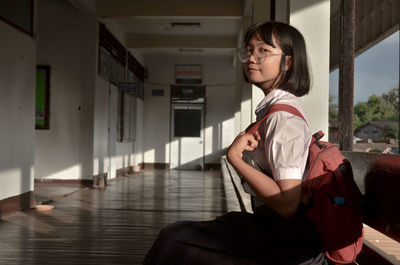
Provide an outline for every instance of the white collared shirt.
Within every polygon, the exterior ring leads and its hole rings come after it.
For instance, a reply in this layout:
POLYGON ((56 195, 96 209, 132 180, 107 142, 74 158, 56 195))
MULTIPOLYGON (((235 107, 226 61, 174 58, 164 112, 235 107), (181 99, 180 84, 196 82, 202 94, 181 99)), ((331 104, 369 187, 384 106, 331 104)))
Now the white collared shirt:
MULTIPOLYGON (((259 128, 261 139, 257 148, 251 154, 253 166, 255 166, 274 179, 274 181, 288 179, 299 179, 304 180, 304 175, 308 157, 309 147, 312 135, 306 122, 299 117, 290 113, 284 111, 280 111, 272 114, 265 120, 261 124, 259 128)), ((286 104, 294 107, 305 117, 304 111, 299 97, 297 97, 289 92, 279 89, 274 89, 259 103, 256 109, 257 121, 261 119, 272 104, 286 104)))

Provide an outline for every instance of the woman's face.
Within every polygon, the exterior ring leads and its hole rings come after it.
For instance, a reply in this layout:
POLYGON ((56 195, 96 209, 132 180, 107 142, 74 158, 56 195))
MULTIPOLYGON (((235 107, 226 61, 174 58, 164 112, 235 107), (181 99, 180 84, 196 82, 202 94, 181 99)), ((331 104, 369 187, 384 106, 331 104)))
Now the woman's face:
MULTIPOLYGON (((248 62, 243 63, 244 69, 249 82, 256 84, 263 89, 265 94, 271 91, 278 82, 280 75, 280 66, 283 53, 273 37, 273 42, 276 47, 275 48, 265 43, 259 36, 259 34, 255 34, 250 40, 246 48, 251 55, 247 61, 248 62), (260 63, 257 62, 257 58, 255 58, 254 53, 258 54, 258 55, 262 54, 266 55, 264 60, 260 63)), ((262 59, 265 56, 261 56, 262 59)))

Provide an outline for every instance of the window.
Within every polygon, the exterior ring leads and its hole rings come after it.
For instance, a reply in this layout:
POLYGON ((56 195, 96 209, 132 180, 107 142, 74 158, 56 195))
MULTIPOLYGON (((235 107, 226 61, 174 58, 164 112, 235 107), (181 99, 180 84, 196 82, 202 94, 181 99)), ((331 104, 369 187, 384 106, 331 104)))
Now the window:
POLYGON ((119 91, 118 92, 118 140, 122 142, 129 142, 135 140, 136 134, 136 114, 137 98, 143 99, 144 91, 143 92, 144 69, 140 64, 113 35, 110 31, 108 31, 104 24, 100 24, 99 37, 99 49, 98 54, 99 58, 98 63, 98 73, 101 77, 117 86, 119 91))
POLYGON ((99 37, 99 55, 98 74, 106 80, 118 86, 119 82, 125 82, 125 69, 127 61, 126 56, 126 50, 122 44, 107 30, 104 24, 100 24, 99 37))
POLYGON ((136 136, 136 99, 137 79, 134 74, 130 71, 128 71, 128 82, 120 83, 119 90, 119 130, 119 140, 123 142, 127 142, 134 141, 136 136))
POLYGON ((0 0, 0 19, 22 31, 32 36, 33 34, 33 0, 0 0))
POLYGON ((124 92, 120 92, 120 106, 119 125, 120 133, 119 137, 119 141, 124 142, 130 142, 136 140, 136 97, 132 93, 124 92))
POLYGON ((137 97, 143 100, 144 98, 144 87, 143 83, 145 76, 145 71, 142 65, 129 53, 128 54, 128 79, 129 81, 131 76, 135 76, 136 84, 137 85, 136 94, 137 97))
POLYGON ((99 54, 99 70, 98 68, 99 75, 103 77, 104 79, 109 81, 110 80, 111 66, 111 56, 109 52, 103 47, 100 47, 99 54))
POLYGON ((125 81, 125 66, 119 62, 116 58, 112 57, 111 58, 110 77, 110 82, 118 86, 119 84, 120 83, 125 81))

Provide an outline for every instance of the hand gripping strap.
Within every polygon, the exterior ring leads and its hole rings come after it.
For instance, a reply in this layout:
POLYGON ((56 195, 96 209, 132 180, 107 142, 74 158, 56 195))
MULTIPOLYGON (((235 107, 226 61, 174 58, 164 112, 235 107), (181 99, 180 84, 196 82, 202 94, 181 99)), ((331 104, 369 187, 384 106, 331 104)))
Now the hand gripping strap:
POLYGON ((273 104, 268 110, 266 114, 249 129, 248 128, 247 133, 254 134, 258 129, 262 121, 266 119, 270 115, 275 112, 280 111, 285 111, 297 116, 301 118, 307 123, 305 119, 301 113, 294 107, 286 104, 273 104))

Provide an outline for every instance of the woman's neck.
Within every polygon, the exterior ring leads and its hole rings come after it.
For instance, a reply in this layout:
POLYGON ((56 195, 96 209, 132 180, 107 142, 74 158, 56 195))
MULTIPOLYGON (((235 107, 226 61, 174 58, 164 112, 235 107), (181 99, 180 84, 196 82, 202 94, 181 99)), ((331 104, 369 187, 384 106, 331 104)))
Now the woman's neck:
POLYGON ((269 83, 270 84, 264 83, 258 83, 256 84, 263 92, 265 96, 270 93, 270 92, 276 88, 276 86, 274 86, 274 83, 276 82, 271 83, 273 84, 269 83))
POLYGON ((262 88, 262 89, 264 93, 265 96, 269 94, 271 91, 275 89, 275 87, 271 87, 266 89, 262 88))
POLYGON ((262 90, 264 92, 265 96, 270 93, 270 92, 276 88, 277 88, 282 76, 282 73, 281 73, 272 81, 274 82, 266 82, 257 84, 262 90))

